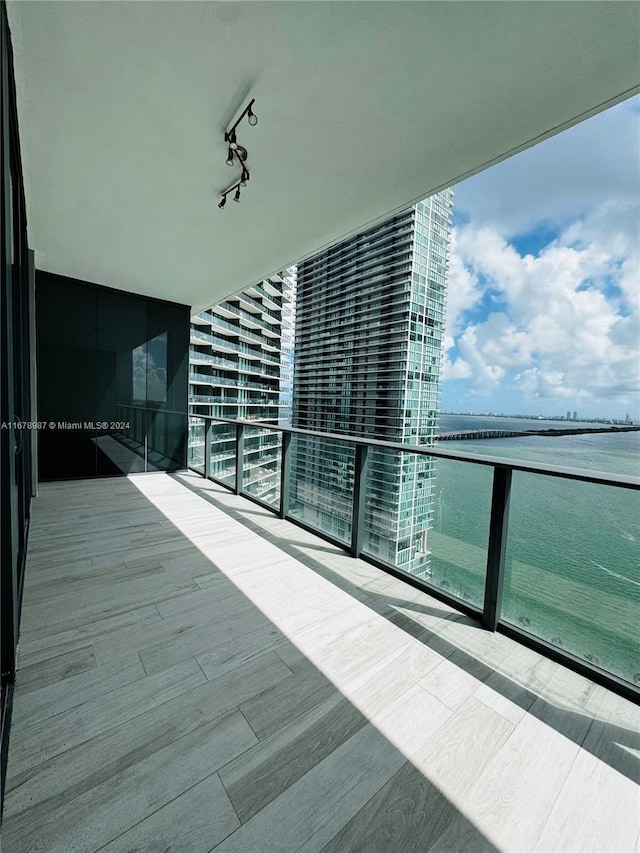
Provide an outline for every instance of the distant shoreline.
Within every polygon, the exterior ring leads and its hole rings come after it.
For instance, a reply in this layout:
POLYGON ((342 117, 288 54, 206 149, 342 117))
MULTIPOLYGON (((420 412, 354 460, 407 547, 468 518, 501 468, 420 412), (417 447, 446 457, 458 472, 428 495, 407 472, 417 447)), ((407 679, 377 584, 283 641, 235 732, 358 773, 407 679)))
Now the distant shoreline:
POLYGON ((634 425, 613 425, 594 428, 585 427, 583 428, 550 428, 542 430, 531 430, 523 431, 523 434, 530 435, 565 435, 595 433, 623 432, 636 431, 640 431, 640 426, 634 425))
POLYGON ((438 434, 434 438, 438 441, 453 440, 506 438, 524 436, 562 436, 583 434, 640 431, 640 426, 632 425, 617 425, 613 426, 562 428, 552 428, 532 430, 516 430, 484 429, 464 430, 438 434))
POLYGON ((584 417, 568 418, 557 416, 551 416, 516 414, 511 415, 505 414, 479 413, 443 411, 438 412, 438 417, 483 418, 497 420, 520 420, 564 424, 564 423, 573 425, 584 424, 592 425, 599 424, 605 426, 640 426, 640 423, 637 418, 626 420, 619 418, 612 418, 596 417, 590 418, 584 417))

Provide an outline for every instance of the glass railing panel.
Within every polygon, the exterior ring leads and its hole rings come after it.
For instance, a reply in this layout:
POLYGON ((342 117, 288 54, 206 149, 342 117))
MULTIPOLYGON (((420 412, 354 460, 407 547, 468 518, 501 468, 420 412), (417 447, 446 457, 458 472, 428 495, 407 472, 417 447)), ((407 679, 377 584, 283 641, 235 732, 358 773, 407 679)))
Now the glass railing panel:
POLYGON ((512 484, 502 610, 502 619, 556 646, 627 680, 640 685, 640 663, 638 659, 640 588, 640 494, 636 491, 514 471, 512 484))
POLYGON ((368 454, 367 476, 364 485, 364 523, 362 552, 385 563, 415 576, 424 577, 428 568, 427 554, 424 550, 424 535, 429 523, 428 489, 422 488, 425 484, 418 474, 428 463, 428 459, 411 454, 370 448, 368 454))
POLYGON ((276 431, 265 433, 264 428, 249 427, 245 426, 244 431, 243 466, 243 492, 264 502, 277 509, 280 501, 281 442, 281 434, 276 431))
POLYGON ((147 409, 146 413, 147 433, 147 452, 148 470, 180 471, 184 466, 185 448, 186 441, 188 454, 189 440, 185 426, 185 417, 183 413, 158 409, 147 409))
POLYGON ((131 405, 117 404, 116 415, 119 426, 111 435, 119 444, 125 447, 138 458, 134 460, 133 455, 128 456, 127 463, 128 473, 144 471, 146 455, 145 435, 147 416, 145 409, 131 405))
POLYGON ((433 458, 433 516, 432 527, 428 534, 428 546, 431 562, 429 582, 439 588, 474 606, 483 608, 493 480, 493 468, 469 463, 433 458))
POLYGON ((146 414, 145 410, 139 407, 133 407, 131 422, 132 424, 132 437, 137 444, 141 447, 144 447, 146 434, 146 414))
POLYGON ((353 446, 342 442, 292 435, 290 448, 291 464, 289 515, 317 530, 345 544, 349 544, 351 540, 351 523, 353 503, 354 466, 355 452, 353 446))
POLYGON ((205 423, 203 419, 192 416, 188 418, 188 439, 187 462, 189 468, 191 468, 204 475, 205 443, 205 423))
POLYGON ((481 608, 483 604, 491 492, 491 469, 412 453, 373 449, 369 451, 365 492, 363 553, 410 575, 420 578, 462 600, 481 608))
POLYGON ((236 430, 234 424, 218 423, 214 421, 211 426, 210 479, 221 482, 231 488, 235 488, 236 480, 236 430))

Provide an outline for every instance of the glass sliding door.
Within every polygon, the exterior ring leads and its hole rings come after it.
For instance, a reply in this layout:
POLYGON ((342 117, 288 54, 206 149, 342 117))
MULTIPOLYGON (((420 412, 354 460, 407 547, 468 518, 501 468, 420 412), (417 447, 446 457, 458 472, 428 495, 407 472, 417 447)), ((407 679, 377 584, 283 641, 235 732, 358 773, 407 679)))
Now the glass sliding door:
POLYGON ((0 10, 0 47, 2 106, 0 130, 2 155, 0 329, 0 587, 1 718, 2 722, 0 774, 3 800, 12 691, 15 677, 17 642, 32 488, 31 439, 29 425, 33 419, 31 390, 30 289, 30 260, 27 242, 25 203, 23 187, 10 36, 5 7, 3 3, 0 10))
POLYGON ((39 468, 41 480, 73 479, 78 477, 113 476, 156 470, 186 469, 189 308, 40 271, 36 275, 39 378, 39 407, 41 427, 39 434, 39 468))

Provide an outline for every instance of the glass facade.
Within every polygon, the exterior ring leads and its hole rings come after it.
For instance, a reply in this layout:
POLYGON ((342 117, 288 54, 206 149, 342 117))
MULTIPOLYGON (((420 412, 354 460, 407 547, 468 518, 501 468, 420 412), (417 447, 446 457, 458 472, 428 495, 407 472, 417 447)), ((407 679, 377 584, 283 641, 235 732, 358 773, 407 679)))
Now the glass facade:
MULTIPOLYGON (((301 263, 298 268, 293 407, 293 427, 425 445, 433 443, 437 414, 448 257, 452 212, 452 190, 445 190, 370 230, 342 242, 301 263)), ((431 527, 433 462, 425 458, 372 450, 369 455, 365 510, 364 552, 418 577, 427 578, 431 572, 428 533, 431 527)), ((305 454, 295 464, 305 485, 307 514, 315 492, 320 506, 325 485, 305 454)), ((347 493, 348 486, 335 482, 334 494, 347 493)))
POLYGON ((21 164, 11 43, 5 5, 0 10, 0 82, 2 87, 0 132, 2 155, 2 167, 0 311, 0 455, 0 656, 1 660, 0 707, 1 734, 0 743, 0 808, 3 801, 12 693, 15 675, 21 604, 25 568, 27 539, 32 497, 36 492, 33 433, 29 425, 35 418, 34 394, 35 362, 33 355, 33 300, 34 296, 33 253, 28 250, 26 209, 21 164))
POLYGON ((189 308, 38 271, 36 278, 38 362, 40 374, 38 393, 39 422, 39 476, 43 481, 92 476, 118 475, 151 470, 178 470, 186 467, 186 436, 189 308))
MULTIPOLYGON (((286 383, 290 383, 290 341, 292 325, 292 300, 295 287, 295 271, 285 270, 203 312, 192 318, 189 360, 189 407, 191 416, 204 415, 226 419, 242 419, 278 424, 282 410, 287 407, 286 383), (287 352, 283 353, 283 345, 288 343, 287 352)), ((268 503, 277 500, 279 481, 274 472, 273 460, 279 455, 280 435, 257 428, 245 430, 243 448, 243 483, 249 494, 268 503)), ((214 424, 211 430, 210 475, 230 485, 231 478, 235 479, 235 432, 221 424, 214 424)), ((194 416, 189 438, 190 457, 204 459, 204 434, 194 416)))

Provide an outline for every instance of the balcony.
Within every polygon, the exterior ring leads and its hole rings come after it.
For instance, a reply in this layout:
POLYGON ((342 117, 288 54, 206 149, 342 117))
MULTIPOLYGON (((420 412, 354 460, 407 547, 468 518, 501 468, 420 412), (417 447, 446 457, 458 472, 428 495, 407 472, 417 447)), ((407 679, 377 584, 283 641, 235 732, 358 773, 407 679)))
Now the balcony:
MULTIPOLYGON (((189 376, 190 383, 195 384, 203 384, 215 386, 226 386, 241 389, 253 389, 258 390, 264 393, 278 394, 280 389, 278 385, 271 388, 264 383, 251 382, 240 377, 229 378, 218 375, 210 375, 198 373, 197 371, 190 371, 189 376)), ((287 378, 282 376, 280 378, 287 378)))
POLYGON ((209 364, 221 366, 236 371, 238 370, 238 362, 205 353, 196 352, 190 349, 189 356, 190 362, 209 364))
POLYGON ((234 337, 245 338, 250 341, 253 341, 259 344, 270 343, 270 339, 266 338, 262 335, 253 332, 247 328, 238 324, 234 324, 229 322, 214 313, 211 317, 212 326, 214 333, 223 330, 229 331, 234 337))
MULTIPOLYGON (((279 317, 277 323, 269 322, 262 318, 261 314, 252 313, 234 305, 231 301, 226 301, 214 307, 216 311, 221 312, 224 317, 226 317, 225 311, 243 320, 247 323, 252 324, 251 328, 255 327, 259 329, 263 329, 268 335, 280 339, 280 334, 279 327, 281 321, 279 317)), ((213 325, 220 316, 210 313, 209 316, 213 325)))
POLYGON ((279 321, 281 316, 279 312, 268 308, 258 300, 254 298, 245 292, 242 292, 229 299, 234 299, 247 304, 258 310, 262 314, 272 317, 274 320, 279 321))
MULTIPOLYGON (((279 486, 263 504, 336 544, 416 584, 416 574, 428 584, 420 587, 475 619, 491 630, 499 630, 634 698, 638 698, 637 645, 637 598, 625 568, 637 562, 639 479, 446 451, 429 446, 404 445, 304 430, 195 417, 191 419, 192 449, 189 463, 194 470, 250 497, 255 497, 247 480, 249 441, 255 434, 271 433, 279 446, 278 468, 279 486), (612 534, 616 539, 611 555, 582 542, 585 519, 608 549, 612 534), (207 456, 222 438, 228 443, 224 470, 211 468, 207 456), (472 517, 460 516, 464 491, 474 494, 472 517), (435 485, 443 484, 437 513, 435 485), (428 553, 430 565, 415 570, 428 553), (407 571, 409 547, 414 566, 407 571), (618 542, 622 536, 629 545, 625 548, 618 542)), ((273 477, 272 457, 264 469, 273 477)), ((254 455, 250 468, 261 464, 254 455)))
MULTIPOLYGON (((216 302, 318 244, 328 245, 416 197, 503 158, 628 97, 637 85, 636 9, 626 4, 500 4, 376 4, 243 4, 240 22, 211 5, 1 3, 3 202, 0 429, 2 532, 1 782, 10 749, 3 849, 11 851, 238 850, 256 853, 305 849, 344 850, 630 849, 636 842, 637 718, 622 693, 637 698, 629 646, 634 588, 601 565, 604 594, 577 574, 551 602, 562 631, 548 634, 539 625, 540 601, 550 592, 536 555, 511 554, 507 519, 525 519, 546 546, 550 527, 531 520, 525 478, 552 477, 572 489, 618 494, 633 483, 482 462, 478 507, 485 538, 428 536, 430 559, 442 562, 424 580, 382 571, 385 509, 377 503, 375 530, 367 504, 368 463, 378 454, 416 451, 284 433, 269 483, 245 464, 247 436, 268 437, 260 418, 231 428, 230 491, 186 472, 189 312, 216 302), (277 81, 277 99, 259 100, 258 154, 269 173, 239 208, 211 218, 216 192, 231 178, 213 138, 231 117, 230 95, 266 74, 277 81), (314 101, 314 120, 278 133, 278 117, 303 115, 318 84, 333 97, 314 101), (348 111, 349 139, 335 168, 336 119, 348 111), (185 158, 174 156, 181 139, 207 139, 185 158), (394 180, 388 180, 390 116, 395 127, 394 180), (320 502, 304 477, 326 471, 320 502), (58 481, 117 474, 128 467, 130 477, 58 481), (446 55, 455 56, 456 74, 445 76, 446 55), (344 74, 354 55, 361 60, 357 74, 344 74), (137 477, 139 468, 173 471, 137 477), (429 139, 428 157, 411 156, 429 139), (423 81, 449 77, 444 88, 423 81)), ((231 345, 199 323, 191 343, 256 370, 279 366, 281 360, 245 343, 231 345)), ((250 292, 277 313, 292 297, 265 281, 250 292)), ((212 430, 202 429, 203 472, 212 475, 212 430)), ((422 538, 411 530, 395 546, 405 561, 422 538)), ((588 518, 598 529, 612 522, 599 508, 588 518)), ((436 453, 442 465, 468 462, 436 453)), ((443 285, 445 264, 429 274, 443 285)))
POLYGON ((193 473, 44 484, 33 508, 2 838, 7 853, 175 849, 279 853, 291 850, 631 850, 637 838, 637 708, 632 703, 505 635, 484 630, 470 617, 251 501, 193 473))
POLYGON ((278 364, 280 363, 280 356, 251 347, 247 344, 241 342, 237 343, 218 335, 201 332, 192 328, 191 327, 190 334, 191 343, 206 343, 224 351, 228 351, 245 354, 246 356, 255 360, 260 360, 278 364))

